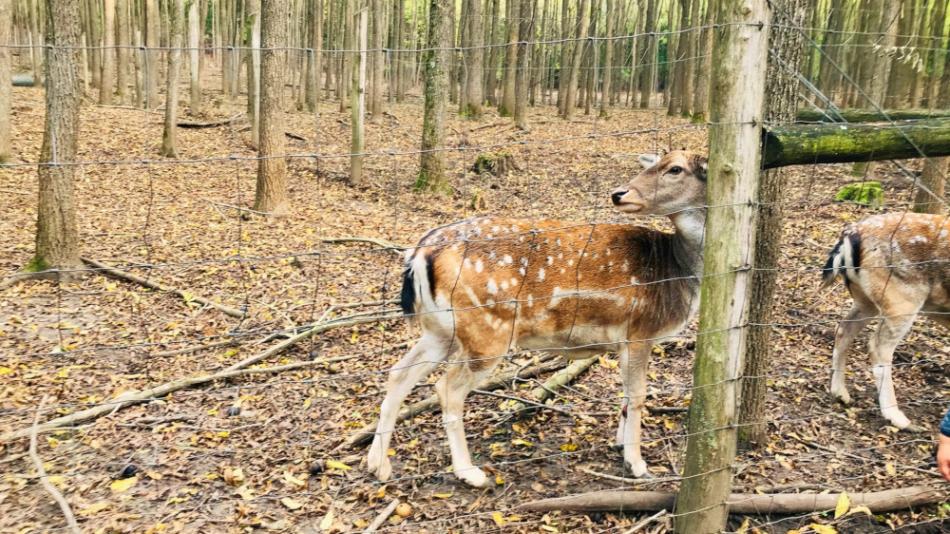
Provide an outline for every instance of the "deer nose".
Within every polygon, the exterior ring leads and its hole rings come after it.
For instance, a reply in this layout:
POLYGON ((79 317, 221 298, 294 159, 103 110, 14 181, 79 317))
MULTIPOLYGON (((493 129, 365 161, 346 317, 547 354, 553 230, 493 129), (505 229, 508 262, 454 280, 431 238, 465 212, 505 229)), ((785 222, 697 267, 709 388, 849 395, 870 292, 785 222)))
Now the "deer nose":
POLYGON ((614 205, 620 205, 622 197, 628 192, 625 190, 615 190, 611 195, 611 199, 614 205))

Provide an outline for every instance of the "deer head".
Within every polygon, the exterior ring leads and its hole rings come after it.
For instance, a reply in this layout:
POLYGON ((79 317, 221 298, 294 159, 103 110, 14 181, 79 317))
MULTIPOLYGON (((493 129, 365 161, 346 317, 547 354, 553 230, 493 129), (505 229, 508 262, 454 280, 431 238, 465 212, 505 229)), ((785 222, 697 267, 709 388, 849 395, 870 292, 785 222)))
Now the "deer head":
POLYGON ((686 210, 702 207, 705 203, 707 159, 699 154, 681 150, 667 153, 661 157, 653 154, 644 154, 639 156, 640 163, 645 169, 626 185, 613 191, 611 195, 612 202, 621 212, 633 214, 671 215, 686 210))

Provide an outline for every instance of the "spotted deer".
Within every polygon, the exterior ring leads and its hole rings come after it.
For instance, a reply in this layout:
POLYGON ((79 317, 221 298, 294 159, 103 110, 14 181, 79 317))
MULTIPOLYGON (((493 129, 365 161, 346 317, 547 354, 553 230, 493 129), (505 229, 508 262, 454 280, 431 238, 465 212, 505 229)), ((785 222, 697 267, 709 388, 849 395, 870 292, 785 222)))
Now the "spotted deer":
POLYGON ((423 334, 415 345, 391 370, 374 438, 367 459, 368 469, 384 482, 393 472, 387 453, 400 405, 416 384, 442 363, 447 371, 435 386, 441 405, 454 473, 470 486, 481 487, 488 481, 484 472, 472 464, 463 427, 463 403, 468 393, 492 372, 503 356, 519 349, 553 351, 575 359, 609 351, 619 352, 624 395, 617 440, 622 447, 626 467, 637 477, 649 475, 640 451, 641 413, 645 403, 647 362, 653 341, 679 333, 698 308, 698 278, 702 270, 701 254, 705 216, 706 159, 700 155, 678 150, 662 156, 644 155, 639 158, 645 170, 611 195, 612 202, 623 214, 665 214, 673 223, 676 233, 666 233, 630 224, 597 224, 489 217, 471 219, 431 230, 407 255, 401 304, 404 311, 418 320, 423 334))
POLYGON ((950 217, 943 215, 904 213, 891 213, 871 216, 845 228, 829 256, 823 271, 823 287, 828 287, 840 274, 853 299, 853 307, 837 327, 832 362, 831 394, 846 405, 852 402, 845 381, 847 353, 858 332, 873 320, 881 320, 869 341, 869 349, 881 414, 898 429, 921 430, 919 426, 913 424, 899 408, 892 380, 892 362, 895 348, 909 331, 917 315, 922 314, 950 329, 950 217))

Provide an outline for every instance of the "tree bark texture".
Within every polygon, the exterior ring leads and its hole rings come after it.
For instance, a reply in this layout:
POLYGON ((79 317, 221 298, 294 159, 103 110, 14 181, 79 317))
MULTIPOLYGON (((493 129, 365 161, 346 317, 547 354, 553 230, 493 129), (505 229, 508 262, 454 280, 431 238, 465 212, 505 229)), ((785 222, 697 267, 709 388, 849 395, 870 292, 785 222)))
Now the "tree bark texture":
MULTIPOLYGON (((11 157, 11 115, 12 59, 11 48, 0 46, 0 163, 6 163, 11 157)), ((0 0, 0 44, 13 43, 13 29, 12 22, 13 14, 13 0, 0 0)))
POLYGON ((263 5, 261 16, 261 76, 260 133, 258 171, 254 209, 275 216, 285 216, 289 210, 286 176, 285 143, 285 120, 281 102, 281 95, 283 90, 284 52, 276 49, 288 45, 287 26, 286 22, 289 13, 288 0, 267 0, 263 5))
POLYGON ((420 171, 416 181, 416 189, 441 191, 447 188, 445 173, 445 156, 442 150, 444 143, 444 119, 448 89, 448 55, 447 44, 452 40, 452 28, 449 27, 448 10, 453 8, 449 0, 429 0, 429 24, 426 48, 424 55, 424 111, 420 161, 420 171))
POLYGON ((36 243, 35 256, 27 267, 26 271, 43 271, 51 269, 68 269, 81 266, 79 251, 79 236, 74 195, 74 179, 79 166, 58 164, 75 161, 77 153, 81 97, 81 55, 79 49, 82 43, 80 26, 81 14, 80 0, 46 0, 46 41, 48 46, 46 57, 46 118, 38 172, 39 186, 36 243))
POLYGON ((760 169, 761 127, 763 120, 770 15, 767 0, 721 0, 717 4, 715 43, 713 48, 712 97, 710 101, 709 158, 706 224, 704 250, 704 274, 701 285, 699 328, 694 366, 693 395, 689 410, 686 461, 680 493, 676 503, 675 532, 693 534, 719 532, 725 528, 736 449, 737 404, 747 330, 746 325, 752 280, 751 264, 755 245, 755 207, 760 169))
POLYGON ((161 154, 166 157, 177 157, 177 146, 176 142, 179 74, 181 69, 181 54, 183 31, 183 7, 182 0, 170 0, 169 5, 170 47, 167 55, 168 59, 168 68, 166 76, 166 93, 165 116, 161 154))
POLYGON ((112 103, 116 72, 115 65, 115 15, 116 11, 115 4, 115 0, 104 0, 103 7, 103 36, 101 53, 102 55, 102 69, 100 81, 99 103, 108 105, 112 103))
POLYGON ((937 214, 946 213, 947 208, 946 185, 950 163, 950 157, 924 158, 924 165, 915 196, 913 211, 920 213, 928 213, 937 214))

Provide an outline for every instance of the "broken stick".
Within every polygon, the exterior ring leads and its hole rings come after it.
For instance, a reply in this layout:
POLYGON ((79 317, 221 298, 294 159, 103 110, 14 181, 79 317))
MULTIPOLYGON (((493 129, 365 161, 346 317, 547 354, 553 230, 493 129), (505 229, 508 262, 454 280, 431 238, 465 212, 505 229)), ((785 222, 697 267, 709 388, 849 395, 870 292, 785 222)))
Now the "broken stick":
POLYGON ((121 270, 90 258, 81 258, 83 262, 95 268, 106 275, 132 282, 159 291, 172 293, 181 297, 187 302, 191 301, 214 308, 230 316, 237 318, 242 318, 246 315, 243 311, 210 300, 200 296, 196 296, 186 291, 155 282, 121 270))
POLYGON ((77 534, 81 532, 77 522, 69 504, 63 495, 49 480, 42 459, 38 456, 37 447, 38 426, 40 414, 47 401, 47 397, 44 396, 36 410, 32 427, 30 429, 30 434, 29 455, 34 465, 40 482, 44 489, 49 493, 59 506, 66 520, 68 526, 71 531, 77 534))
POLYGON ((394 499, 385 509, 384 508, 368 527, 364 530, 364 534, 375 533, 380 526, 390 517, 400 503, 400 499, 394 499))
MULTIPOLYGON (((527 396, 528 400, 541 404, 555 395, 560 388, 570 383, 588 369, 597 359, 597 357, 591 357, 571 361, 570 365, 554 374, 542 384, 530 391, 527 396)), ((526 413, 534 408, 523 402, 514 405, 512 411, 526 413)))

